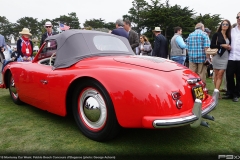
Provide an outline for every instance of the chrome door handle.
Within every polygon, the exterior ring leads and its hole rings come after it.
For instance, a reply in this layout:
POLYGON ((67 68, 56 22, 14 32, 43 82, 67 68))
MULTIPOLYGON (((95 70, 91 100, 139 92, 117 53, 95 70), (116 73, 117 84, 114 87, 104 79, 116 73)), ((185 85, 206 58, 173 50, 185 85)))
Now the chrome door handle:
POLYGON ((46 80, 41 80, 39 81, 43 84, 47 84, 49 82, 46 80))

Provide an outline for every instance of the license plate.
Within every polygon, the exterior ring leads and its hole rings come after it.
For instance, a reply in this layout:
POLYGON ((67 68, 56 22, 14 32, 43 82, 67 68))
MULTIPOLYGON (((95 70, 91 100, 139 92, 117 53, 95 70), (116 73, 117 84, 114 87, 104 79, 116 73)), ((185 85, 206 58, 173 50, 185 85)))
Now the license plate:
POLYGON ((192 92, 193 92, 194 99, 198 99, 203 100, 204 96, 204 95, 203 91, 202 86, 196 86, 192 88, 192 92))

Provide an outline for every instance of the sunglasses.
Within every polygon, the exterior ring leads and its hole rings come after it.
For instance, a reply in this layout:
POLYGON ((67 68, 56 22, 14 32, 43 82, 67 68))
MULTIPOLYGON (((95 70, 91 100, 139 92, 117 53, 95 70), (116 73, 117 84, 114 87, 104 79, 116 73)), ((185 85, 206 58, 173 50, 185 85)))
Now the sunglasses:
POLYGON ((53 26, 46 26, 46 28, 51 28, 53 26))
POLYGON ((223 23, 222 26, 229 26, 229 24, 225 23, 223 23))
POLYGON ((237 16, 236 19, 239 19, 240 17, 240 16, 237 16))

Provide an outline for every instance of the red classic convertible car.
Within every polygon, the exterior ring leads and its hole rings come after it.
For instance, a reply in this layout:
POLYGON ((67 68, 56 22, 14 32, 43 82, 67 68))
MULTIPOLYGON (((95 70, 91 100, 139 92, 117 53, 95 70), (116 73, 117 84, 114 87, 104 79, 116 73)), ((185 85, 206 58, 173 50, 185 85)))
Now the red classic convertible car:
POLYGON ((126 38, 106 33, 93 31, 69 30, 60 34, 53 36, 47 38, 32 62, 12 62, 7 64, 3 71, 4 82, 3 87, 8 88, 12 99, 17 104, 26 103, 55 114, 62 116, 69 114, 73 114, 76 122, 83 134, 91 139, 98 141, 103 141, 113 138, 118 132, 121 127, 128 128, 147 128, 151 129, 176 127, 185 125, 189 125, 194 128, 202 125, 209 126, 202 118, 214 120, 213 116, 207 114, 217 106, 219 91, 215 89, 213 95, 209 95, 206 86, 201 80, 198 75, 187 68, 170 60, 148 56, 139 56, 134 54, 126 38))

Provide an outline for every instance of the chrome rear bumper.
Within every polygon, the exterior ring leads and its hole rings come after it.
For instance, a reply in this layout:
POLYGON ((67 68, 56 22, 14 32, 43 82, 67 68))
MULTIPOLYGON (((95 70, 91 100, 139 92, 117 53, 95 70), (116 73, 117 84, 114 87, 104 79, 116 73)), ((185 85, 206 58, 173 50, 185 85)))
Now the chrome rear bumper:
POLYGON ((217 104, 218 104, 219 90, 215 89, 213 93, 212 97, 214 100, 208 107, 203 110, 201 110, 202 106, 202 102, 200 99, 196 99, 194 103, 193 110, 192 108, 193 115, 179 118, 171 119, 154 120, 153 123, 154 128, 168 128, 181 126, 191 124, 189 125, 193 128, 195 128, 204 123, 206 122, 202 121, 202 118, 206 118, 208 116, 205 116, 215 108, 216 108, 217 104))

